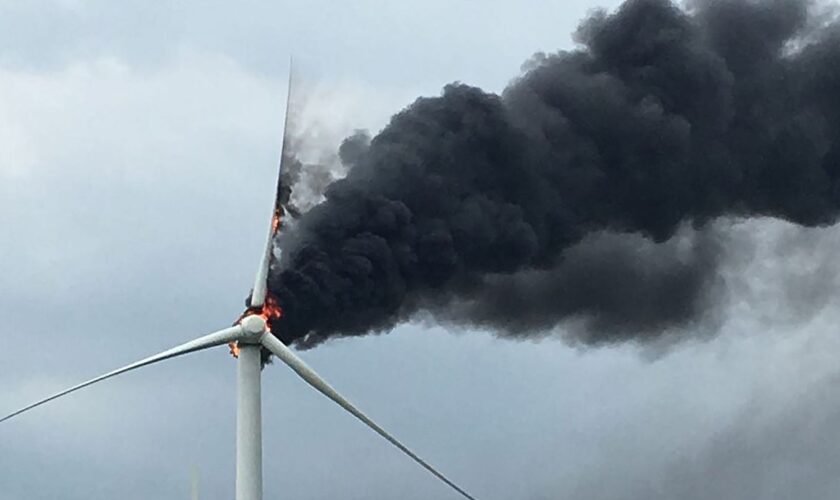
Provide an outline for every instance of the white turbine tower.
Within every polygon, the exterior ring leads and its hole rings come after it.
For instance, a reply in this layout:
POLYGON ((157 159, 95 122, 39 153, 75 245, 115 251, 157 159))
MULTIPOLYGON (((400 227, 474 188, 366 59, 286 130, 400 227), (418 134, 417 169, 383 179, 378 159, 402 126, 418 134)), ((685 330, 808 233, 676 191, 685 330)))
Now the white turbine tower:
MULTIPOLYGON (((285 210, 282 200, 282 173, 289 102, 287 106, 277 194, 267 242, 257 272, 249 307, 235 325, 201 337, 91 379, 40 400, 0 418, 1 423, 46 403, 91 385, 132 370, 197 351, 228 344, 238 352, 237 388, 236 455, 236 500, 262 500, 261 349, 267 349, 309 384, 355 417, 462 496, 471 500, 475 499, 387 432, 340 394, 292 351, 271 333, 269 323, 274 305, 268 293, 267 282, 270 266, 273 260, 274 241, 281 227, 285 210)), ((289 96, 291 96, 291 73, 289 83, 289 96)))

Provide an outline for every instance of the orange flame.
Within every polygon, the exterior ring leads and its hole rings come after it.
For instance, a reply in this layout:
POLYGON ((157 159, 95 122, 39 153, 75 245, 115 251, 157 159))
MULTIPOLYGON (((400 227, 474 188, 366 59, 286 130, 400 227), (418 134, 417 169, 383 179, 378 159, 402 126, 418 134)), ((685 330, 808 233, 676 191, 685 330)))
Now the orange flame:
POLYGON ((272 233, 275 234, 279 231, 282 221, 282 208, 275 210, 274 214, 273 214, 271 223, 272 233))
POLYGON ((264 305, 259 309, 258 314, 263 317, 270 328, 271 328, 273 322, 280 319, 283 315, 283 311, 276 298, 269 293, 266 297, 264 305))
POLYGON ((230 353, 234 358, 238 358, 240 353, 240 349, 238 343, 234 341, 233 341, 228 344, 230 349, 230 353))

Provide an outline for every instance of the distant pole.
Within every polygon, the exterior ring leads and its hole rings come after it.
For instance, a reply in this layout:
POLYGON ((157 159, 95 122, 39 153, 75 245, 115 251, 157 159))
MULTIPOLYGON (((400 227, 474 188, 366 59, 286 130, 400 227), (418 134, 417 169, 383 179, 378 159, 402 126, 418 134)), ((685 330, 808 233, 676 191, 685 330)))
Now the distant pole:
POLYGON ((191 497, 190 495, 191 500, 199 500, 199 472, 197 466, 193 466, 191 469, 191 497))
POLYGON ((248 344, 240 342, 237 375, 237 423, 236 446, 236 500, 262 500, 262 451, 261 428, 261 346, 257 344, 248 344))

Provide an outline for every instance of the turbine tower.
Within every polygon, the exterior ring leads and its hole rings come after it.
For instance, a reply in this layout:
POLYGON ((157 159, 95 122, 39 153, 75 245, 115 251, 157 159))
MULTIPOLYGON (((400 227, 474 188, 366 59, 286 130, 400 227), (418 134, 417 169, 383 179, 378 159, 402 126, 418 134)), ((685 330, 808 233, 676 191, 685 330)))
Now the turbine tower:
POLYGON ((89 386, 135 369, 187 354, 223 345, 230 345, 237 358, 236 465, 235 500, 262 500, 262 493, 261 350, 265 349, 274 355, 311 386, 362 422, 460 495, 470 500, 475 499, 377 424, 339 393, 290 349, 271 333, 271 321, 283 314, 280 307, 268 292, 267 281, 270 267, 274 260, 274 242, 284 222, 287 187, 283 185, 283 171, 292 83, 290 66, 290 73, 276 195, 267 241, 257 271, 249 305, 233 326, 206 335, 96 377, 40 400, 0 418, 0 424, 44 404, 89 386))

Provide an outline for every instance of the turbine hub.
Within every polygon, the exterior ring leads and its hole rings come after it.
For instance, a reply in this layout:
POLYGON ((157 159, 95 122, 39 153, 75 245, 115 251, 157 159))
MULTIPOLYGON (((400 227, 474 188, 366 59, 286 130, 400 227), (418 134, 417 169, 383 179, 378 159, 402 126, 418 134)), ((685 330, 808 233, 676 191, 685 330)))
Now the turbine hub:
POLYGON ((267 330, 267 324, 265 319, 261 315, 252 314, 254 315, 249 315, 242 319, 240 324, 244 333, 248 337, 257 337, 257 338, 267 330))

